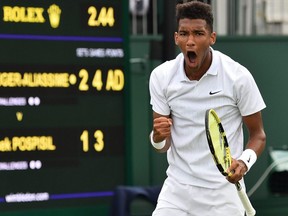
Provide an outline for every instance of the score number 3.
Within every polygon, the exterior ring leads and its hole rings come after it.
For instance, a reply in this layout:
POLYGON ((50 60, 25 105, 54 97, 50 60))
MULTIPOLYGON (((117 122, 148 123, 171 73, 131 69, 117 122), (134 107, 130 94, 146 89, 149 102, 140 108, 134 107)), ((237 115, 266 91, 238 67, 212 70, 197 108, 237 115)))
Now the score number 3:
MULTIPOLYGON (((97 152, 101 152, 104 148, 104 135, 102 131, 100 130, 96 130, 94 133, 95 142, 94 145, 94 150, 97 152)), ((84 152, 88 152, 89 150, 89 132, 86 130, 84 130, 81 135, 80 138, 80 139, 82 142, 82 147, 84 152)))
POLYGON ((101 25, 105 27, 107 24, 111 27, 115 26, 114 25, 115 20, 114 17, 114 9, 111 7, 108 8, 104 7, 101 8, 99 14, 98 12, 96 8, 97 7, 91 6, 88 9, 88 13, 90 16, 88 20, 88 26, 97 27, 101 25))

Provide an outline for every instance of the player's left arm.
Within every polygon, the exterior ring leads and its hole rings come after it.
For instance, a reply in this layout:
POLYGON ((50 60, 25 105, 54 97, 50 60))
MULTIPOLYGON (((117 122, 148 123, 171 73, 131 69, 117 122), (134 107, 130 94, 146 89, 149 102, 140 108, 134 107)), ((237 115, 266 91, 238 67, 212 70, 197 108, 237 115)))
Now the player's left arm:
POLYGON ((255 161, 254 162, 252 161, 258 159, 256 157, 260 156, 264 149, 266 144, 266 135, 264 129, 262 117, 260 110, 259 112, 246 116, 243 117, 243 121, 248 131, 248 139, 245 150, 244 151, 244 157, 242 156, 238 159, 233 159, 232 163, 229 169, 233 171, 233 175, 227 178, 230 182, 234 183, 240 180, 244 175, 251 167, 255 161), (256 158, 256 159, 252 155, 255 154, 256 158))

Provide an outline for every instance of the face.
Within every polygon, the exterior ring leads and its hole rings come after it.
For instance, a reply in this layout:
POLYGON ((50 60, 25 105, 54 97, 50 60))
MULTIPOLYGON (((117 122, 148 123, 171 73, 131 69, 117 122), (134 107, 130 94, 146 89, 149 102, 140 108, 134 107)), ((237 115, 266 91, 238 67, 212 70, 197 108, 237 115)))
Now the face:
POLYGON ((214 44, 216 39, 216 32, 211 32, 207 25, 205 20, 201 19, 188 19, 186 18, 179 20, 179 25, 178 32, 175 32, 175 42, 178 46, 185 57, 185 70, 187 74, 191 73, 196 72, 204 74, 209 67, 211 63, 210 46, 214 44))

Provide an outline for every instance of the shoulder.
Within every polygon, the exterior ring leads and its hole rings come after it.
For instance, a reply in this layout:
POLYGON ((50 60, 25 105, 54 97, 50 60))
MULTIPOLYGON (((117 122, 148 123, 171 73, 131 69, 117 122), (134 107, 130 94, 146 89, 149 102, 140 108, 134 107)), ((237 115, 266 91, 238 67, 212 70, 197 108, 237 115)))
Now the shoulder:
POLYGON ((220 68, 221 66, 221 71, 222 71, 228 76, 235 80, 239 79, 248 78, 250 79, 252 76, 250 72, 246 67, 229 56, 219 51, 213 51, 213 53, 218 61, 219 61, 218 64, 220 68))
POLYGON ((222 65, 235 67, 236 65, 236 67, 240 65, 239 63, 226 54, 225 54, 222 52, 217 50, 213 50, 213 56, 215 56, 222 65))
POLYGON ((166 79, 172 76, 178 70, 181 63, 182 62, 184 61, 183 55, 181 52, 175 59, 167 61, 161 64, 154 69, 151 73, 150 77, 152 78, 156 78, 161 80, 166 79))

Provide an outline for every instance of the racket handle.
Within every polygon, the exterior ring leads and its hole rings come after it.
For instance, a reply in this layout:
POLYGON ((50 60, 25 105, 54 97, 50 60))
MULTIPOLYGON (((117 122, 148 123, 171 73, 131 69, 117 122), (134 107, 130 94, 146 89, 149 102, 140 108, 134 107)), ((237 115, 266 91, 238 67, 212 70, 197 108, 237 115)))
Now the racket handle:
POLYGON ((238 182, 235 184, 238 192, 238 195, 241 201, 246 212, 246 215, 249 216, 253 216, 257 213, 256 212, 251 203, 246 193, 243 189, 240 183, 238 182))

